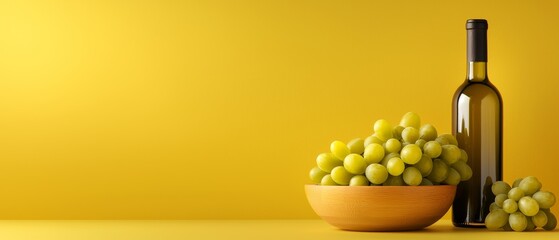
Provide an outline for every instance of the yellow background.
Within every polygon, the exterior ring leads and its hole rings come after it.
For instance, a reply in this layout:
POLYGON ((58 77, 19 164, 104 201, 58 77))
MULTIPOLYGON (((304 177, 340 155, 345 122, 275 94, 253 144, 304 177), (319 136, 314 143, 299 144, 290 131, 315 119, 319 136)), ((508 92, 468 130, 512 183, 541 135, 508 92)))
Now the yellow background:
POLYGON ((537 175, 548 190, 558 193, 559 77, 559 6, 552 1, 169 1, 54 1, 0 1, 0 218, 9 219, 89 219, 112 218, 117 219, 316 218, 304 197, 303 184, 308 183, 308 171, 315 163, 316 154, 326 151, 331 140, 370 136, 375 119, 385 118, 394 123, 407 111, 415 111, 443 132, 450 132, 452 94, 465 78, 465 20, 469 18, 487 18, 489 22, 489 76, 504 98, 504 176, 509 182, 520 176, 537 175))

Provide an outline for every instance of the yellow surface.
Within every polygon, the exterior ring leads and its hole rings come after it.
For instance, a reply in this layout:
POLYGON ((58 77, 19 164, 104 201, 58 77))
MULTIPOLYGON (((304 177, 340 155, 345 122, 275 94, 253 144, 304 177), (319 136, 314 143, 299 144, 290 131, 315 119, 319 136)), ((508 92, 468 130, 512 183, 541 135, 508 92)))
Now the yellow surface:
POLYGON ((346 239, 356 240, 363 239, 406 239, 437 239, 446 240, 497 239, 518 240, 535 239, 541 240, 550 239, 556 240, 559 236, 558 230, 552 232, 540 230, 533 232, 517 232, 489 231, 485 229, 472 229, 454 228, 449 220, 442 220, 427 228, 419 231, 401 232, 355 232, 338 230, 319 220, 203 220, 147 221, 143 220, 127 221, 93 221, 89 220, 69 221, 36 220, 34 221, 0 221, 0 238, 17 240, 22 239, 81 239, 85 240, 96 239, 108 240, 113 239, 133 239, 137 240, 150 239, 195 239, 199 240, 232 239, 268 239, 272 240, 301 239, 341 240, 346 239))
POLYGON ((125 0, 65 1, 0 0, 0 218, 7 219, 107 219, 316 218, 304 196, 303 185, 318 153, 326 151, 331 140, 369 136, 374 121, 381 116, 394 123, 406 111, 415 111, 443 132, 450 132, 452 94, 465 78, 465 19, 486 17, 489 21, 489 76, 502 93, 504 100, 505 179, 511 181, 520 176, 538 175, 546 189, 559 193, 557 148, 559 88, 559 6, 557 1, 299 1, 129 1, 125 0))

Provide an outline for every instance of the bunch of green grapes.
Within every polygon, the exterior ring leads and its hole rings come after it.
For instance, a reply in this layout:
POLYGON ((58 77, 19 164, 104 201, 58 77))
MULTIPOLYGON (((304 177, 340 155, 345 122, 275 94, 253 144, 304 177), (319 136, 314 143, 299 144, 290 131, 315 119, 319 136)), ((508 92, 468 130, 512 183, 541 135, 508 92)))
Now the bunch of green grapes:
POLYGON ((408 112, 402 118, 399 125, 394 127, 387 121, 383 119, 377 120, 373 127, 374 133, 365 139, 357 138, 346 143, 339 141, 335 141, 330 144, 330 152, 319 154, 316 160, 317 164, 310 172, 310 178, 315 184, 328 185, 360 186, 379 185, 399 186, 438 185, 443 184, 456 185, 471 178, 472 170, 467 163, 468 157, 465 151, 459 148, 456 138, 450 134, 438 135, 435 127, 430 124, 421 125, 419 116, 412 112, 408 112))
POLYGON ((557 224, 557 219, 550 209, 555 203, 556 199, 553 193, 541 190, 542 184, 533 176, 517 179, 511 187, 508 183, 501 181, 495 182, 492 186, 492 191, 495 196, 495 200, 490 207, 490 212, 485 219, 486 227, 491 230, 522 231, 532 231, 538 228, 542 228, 546 230, 554 230, 557 224))

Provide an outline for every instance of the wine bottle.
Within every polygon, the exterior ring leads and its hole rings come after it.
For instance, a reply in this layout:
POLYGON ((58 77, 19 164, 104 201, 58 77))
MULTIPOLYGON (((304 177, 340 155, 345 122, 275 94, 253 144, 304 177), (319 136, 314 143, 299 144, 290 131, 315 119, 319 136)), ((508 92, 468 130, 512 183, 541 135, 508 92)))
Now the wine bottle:
POLYGON ((502 123, 503 119, 502 100, 500 93, 489 80, 487 74, 487 34, 488 24, 485 19, 471 19, 466 21, 467 39, 467 76, 465 81, 455 92, 452 105, 452 130, 457 139, 459 146, 465 150, 468 155, 468 165, 472 168, 473 174, 470 180, 462 182, 458 185, 452 212, 453 225, 460 227, 484 227, 484 221, 489 211, 489 207, 496 197, 492 194, 491 187, 493 182, 502 180, 502 123))

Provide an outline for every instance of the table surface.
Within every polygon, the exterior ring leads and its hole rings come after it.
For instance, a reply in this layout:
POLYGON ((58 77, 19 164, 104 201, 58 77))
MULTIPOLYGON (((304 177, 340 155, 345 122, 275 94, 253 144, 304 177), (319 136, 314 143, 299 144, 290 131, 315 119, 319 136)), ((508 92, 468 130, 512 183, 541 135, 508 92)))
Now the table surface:
POLYGON ((284 240, 307 239, 318 239, 322 240, 337 239, 349 239, 353 240, 366 239, 442 239, 446 240, 473 239, 555 239, 559 239, 559 231, 512 232, 494 231, 489 231, 485 229, 466 229, 453 227, 450 221, 444 219, 421 231, 399 232, 355 232, 338 230, 321 220, 4 220, 0 221, 0 239, 131 239, 260 239, 279 239, 284 240))

